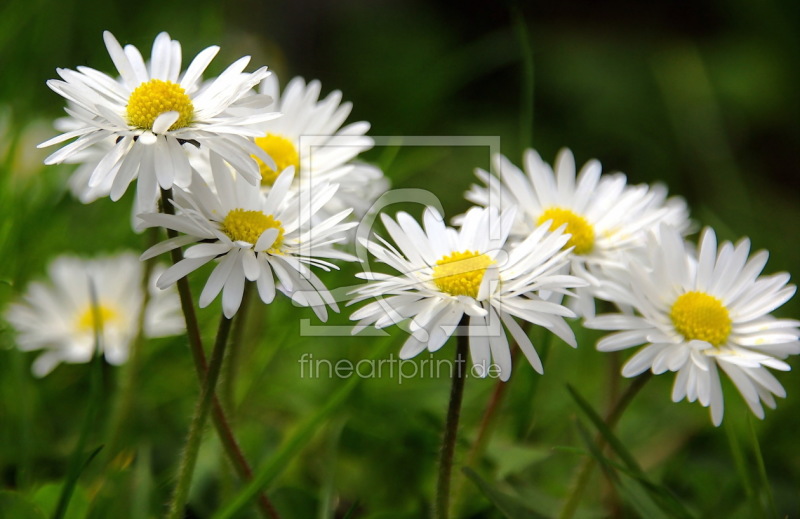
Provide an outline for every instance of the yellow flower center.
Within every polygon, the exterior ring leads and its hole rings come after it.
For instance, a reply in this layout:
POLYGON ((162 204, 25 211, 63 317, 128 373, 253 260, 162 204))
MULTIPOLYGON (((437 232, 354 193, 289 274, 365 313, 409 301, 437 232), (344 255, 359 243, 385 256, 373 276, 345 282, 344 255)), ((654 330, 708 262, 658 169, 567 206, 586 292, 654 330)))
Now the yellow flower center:
POLYGON ((253 156, 259 166, 262 179, 262 185, 273 185, 280 173, 286 168, 294 165, 296 174, 299 170, 300 158, 297 150, 293 143, 288 139, 282 136, 269 133, 265 137, 256 138, 255 143, 260 147, 272 158, 276 165, 276 169, 271 168, 258 158, 253 156))
POLYGON ((487 268, 495 263, 488 255, 470 251, 455 252, 438 260, 433 268, 433 281, 439 290, 454 296, 462 295, 477 298, 481 282, 487 268))
POLYGON ((670 313, 670 317, 676 330, 682 334, 686 340, 700 340, 708 342, 714 346, 719 346, 726 341, 731 331, 732 321, 727 310, 720 300, 703 292, 692 291, 680 295, 673 305, 670 313))
POLYGON ((96 328, 102 329, 110 323, 119 320, 120 316, 116 310, 110 307, 104 305, 100 305, 96 308, 90 305, 78 316, 77 326, 79 330, 87 332, 94 332, 96 328))
POLYGON ((263 212, 255 210, 233 209, 226 216, 222 224, 222 229, 233 241, 244 241, 252 244, 256 243, 263 232, 268 229, 273 228, 278 229, 278 235, 275 241, 271 247, 267 252, 276 253, 280 251, 284 235, 284 230, 280 221, 275 219, 272 215, 265 215, 263 212))
POLYGON ((538 226, 549 220, 552 220, 551 229, 556 229, 566 223, 566 228, 565 233, 572 235, 565 247, 574 247, 573 252, 579 255, 589 254, 592 251, 595 239, 595 231, 591 224, 583 217, 568 209, 557 207, 553 207, 544 211, 537 221, 538 226))
POLYGON ((179 118, 168 130, 175 130, 189 125, 194 115, 194 108, 191 100, 180 85, 172 82, 153 79, 139 85, 130 96, 127 107, 127 117, 129 124, 138 128, 152 130, 156 118, 165 112, 174 111, 179 112, 179 118))

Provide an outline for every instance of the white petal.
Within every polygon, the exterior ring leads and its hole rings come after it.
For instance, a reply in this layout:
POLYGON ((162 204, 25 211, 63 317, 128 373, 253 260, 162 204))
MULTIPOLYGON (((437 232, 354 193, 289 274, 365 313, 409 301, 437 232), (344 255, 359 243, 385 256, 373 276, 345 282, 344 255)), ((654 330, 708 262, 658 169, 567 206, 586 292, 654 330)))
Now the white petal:
POLYGON ((222 305, 225 316, 230 319, 236 314, 241 304, 243 296, 245 277, 241 261, 236 261, 232 271, 223 289, 222 305))
POLYGON ((199 306, 203 308, 207 307, 217 296, 220 292, 230 276, 235 264, 238 259, 238 255, 236 251, 232 251, 224 257, 211 273, 201 294, 199 300, 199 306))
POLYGON ((249 281, 253 281, 257 279, 261 271, 255 253, 250 249, 248 249, 243 251, 242 255, 244 274, 249 281))
POLYGON ((165 134, 174 123, 179 119, 180 115, 178 111, 168 111, 160 114, 153 123, 152 132, 157 135, 165 134))
POLYGON ((426 349, 427 342, 422 341, 418 340, 411 334, 402 347, 398 355, 401 360, 406 360, 411 358, 415 356, 426 349))
POLYGON ((209 262, 212 258, 189 259, 183 259, 165 271, 159 278, 157 284, 158 288, 163 289, 168 287, 175 283, 178 279, 182 278, 203 265, 209 262))
POLYGON ((469 344, 470 356, 472 357, 473 369, 472 373, 481 378, 486 378, 491 362, 491 352, 488 338, 486 335, 486 323, 484 317, 471 317, 469 323, 469 344))
POLYGON ((231 246, 221 243, 200 243, 187 249, 184 253, 184 258, 206 258, 210 256, 212 258, 226 253, 231 250, 231 246))

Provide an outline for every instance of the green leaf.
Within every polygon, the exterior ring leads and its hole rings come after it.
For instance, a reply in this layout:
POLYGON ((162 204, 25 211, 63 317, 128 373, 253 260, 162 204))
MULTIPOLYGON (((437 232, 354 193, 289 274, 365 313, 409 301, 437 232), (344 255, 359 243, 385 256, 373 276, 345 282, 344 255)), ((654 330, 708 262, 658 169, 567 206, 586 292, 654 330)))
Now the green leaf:
POLYGON ((46 519, 46 515, 35 505, 29 501, 22 495, 18 493, 10 491, 0 491, 0 517, 18 519, 46 519))
POLYGON ((621 477, 614 483, 623 500, 633 508, 638 514, 641 517, 649 519, 669 519, 675 516, 669 514, 656 503, 649 494, 636 480, 628 477, 621 477))
POLYGON ((498 490, 480 477, 475 471, 468 467, 463 467, 462 472, 472 481, 497 509, 510 519, 546 519, 546 516, 535 511, 515 497, 509 495, 498 490))

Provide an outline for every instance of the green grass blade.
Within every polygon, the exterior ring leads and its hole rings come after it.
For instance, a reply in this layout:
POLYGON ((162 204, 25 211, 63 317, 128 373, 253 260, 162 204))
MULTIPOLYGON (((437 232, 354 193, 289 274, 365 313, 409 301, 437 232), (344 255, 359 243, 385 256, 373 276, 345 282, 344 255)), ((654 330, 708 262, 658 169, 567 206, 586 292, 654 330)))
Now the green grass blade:
POLYGON ((353 519, 358 511, 358 510, 360 503, 357 499, 350 507, 346 512, 342 519, 353 519))
POLYGON ((510 496, 498 490, 479 476, 475 471, 468 467, 463 467, 462 471, 497 509, 510 519, 546 519, 546 516, 535 511, 515 497, 510 496))
POLYGON ((581 438, 585 444, 589 453, 602 470, 609 481, 616 484, 618 481, 618 476, 612 468, 610 460, 609 460, 602 454, 601 449, 593 439, 585 427, 581 422, 576 420, 575 424, 581 438))
MULTIPOLYGON (((646 491, 650 500, 658 504, 660 510, 668 510, 670 517, 678 517, 686 519, 695 517, 669 489, 650 480, 630 453, 602 419, 591 406, 572 386, 568 386, 571 395, 581 409, 595 426, 605 441, 622 461, 622 465, 618 465, 604 456, 596 443, 588 440, 588 432, 584 439, 590 452, 605 472, 617 470, 635 482, 636 488, 632 490, 631 485, 626 483, 627 492, 632 493, 628 496, 641 504, 641 498, 637 492, 646 491)), ((609 477, 616 484, 620 482, 619 476, 609 477)), ((585 430, 578 421, 579 432, 585 430)))
POLYGON ((643 477, 644 473, 634 458, 617 437, 613 433, 602 418, 597 414, 591 406, 577 391, 573 386, 567 385, 568 390, 579 407, 596 428, 603 438, 631 471, 643 477))
POLYGON ((331 426, 326 448, 327 454, 325 462, 326 472, 319 491, 320 495, 318 519, 332 519, 335 515, 335 478, 339 444, 346 420, 344 419, 339 419, 331 426))
POLYGON ((759 501, 766 500, 765 513, 768 517, 779 518, 770 482, 767 473, 757 434, 754 426, 752 417, 748 414, 748 420, 749 436, 752 444, 752 448, 756 463, 760 489, 759 490, 759 501))
POLYGON ((723 423, 723 428, 726 434, 731 454, 748 503, 751 504, 753 512, 761 512, 761 508, 757 498, 757 493, 751 472, 748 468, 746 460, 747 456, 734 428, 734 422, 729 419, 723 423))
POLYGON ((669 519, 669 517, 651 497, 648 493, 641 488, 636 479, 621 476, 612 468, 613 463, 604 456, 596 443, 581 422, 576 422, 577 429, 588 450, 603 471, 607 478, 617 490, 625 503, 631 506, 640 516, 650 519, 669 519))

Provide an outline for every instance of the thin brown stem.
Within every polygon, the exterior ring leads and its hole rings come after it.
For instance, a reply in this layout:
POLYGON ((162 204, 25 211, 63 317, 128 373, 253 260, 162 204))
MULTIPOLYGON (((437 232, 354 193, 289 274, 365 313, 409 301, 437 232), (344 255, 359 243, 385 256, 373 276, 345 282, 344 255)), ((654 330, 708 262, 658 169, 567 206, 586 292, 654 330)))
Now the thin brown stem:
MULTIPOLYGON (((466 363, 468 352, 468 335, 462 334, 457 336, 457 348, 448 409, 440 457, 436 499, 435 515, 436 519, 448 519, 450 503, 450 486, 454 452, 457 434, 466 375, 466 363)), ((462 319, 462 325, 465 324, 465 319, 462 319)), ((459 326, 462 330, 465 326, 459 326)))

